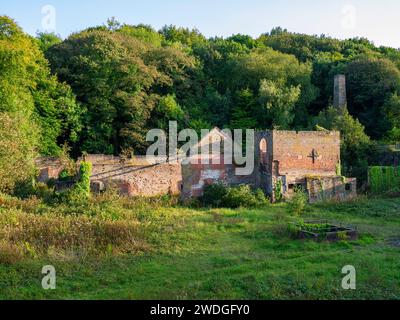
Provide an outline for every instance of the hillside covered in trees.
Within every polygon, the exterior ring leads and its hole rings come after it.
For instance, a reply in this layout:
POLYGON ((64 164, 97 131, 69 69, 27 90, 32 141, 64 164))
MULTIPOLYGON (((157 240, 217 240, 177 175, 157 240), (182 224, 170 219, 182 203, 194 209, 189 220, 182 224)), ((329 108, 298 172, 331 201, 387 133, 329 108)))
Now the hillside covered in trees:
POLYGON ((365 174, 372 148, 377 142, 392 143, 400 141, 400 50, 376 46, 366 39, 337 40, 330 37, 298 34, 277 27, 256 39, 240 34, 225 38, 206 38, 199 31, 169 26, 157 31, 146 25, 125 25, 111 19, 105 25, 92 28, 70 35, 65 41, 53 34, 39 33, 36 38, 26 34, 10 17, 2 16, 0 23, 0 191, 11 191, 17 182, 31 177, 34 169, 32 160, 39 155, 56 156, 68 149, 74 158, 85 152, 92 153, 118 154, 126 150, 141 154, 146 150, 145 134, 151 128, 167 128, 169 120, 177 120, 181 128, 235 128, 313 130, 333 129, 342 131, 343 168, 346 174, 361 177, 365 174), (348 85, 348 108, 340 112, 332 108, 333 78, 338 73, 346 74, 348 85))

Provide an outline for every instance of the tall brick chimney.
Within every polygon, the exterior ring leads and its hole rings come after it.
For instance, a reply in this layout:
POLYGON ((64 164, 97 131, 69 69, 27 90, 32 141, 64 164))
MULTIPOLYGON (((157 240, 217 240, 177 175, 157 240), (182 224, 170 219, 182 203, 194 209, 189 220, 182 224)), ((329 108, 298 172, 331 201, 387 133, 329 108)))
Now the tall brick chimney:
POLYGON ((334 99, 333 103, 334 107, 338 108, 342 108, 346 106, 347 105, 346 84, 346 79, 345 75, 341 74, 335 76, 334 81, 334 99))

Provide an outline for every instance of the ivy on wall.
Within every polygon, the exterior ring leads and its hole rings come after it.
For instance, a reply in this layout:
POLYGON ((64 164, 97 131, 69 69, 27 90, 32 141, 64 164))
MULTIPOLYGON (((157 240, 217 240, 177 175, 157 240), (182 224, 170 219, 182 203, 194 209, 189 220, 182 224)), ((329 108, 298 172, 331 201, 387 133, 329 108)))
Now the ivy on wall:
POLYGON ((369 182, 372 192, 377 194, 400 189, 400 167, 387 167, 375 166, 369 168, 369 182))
POLYGON ((277 180, 275 184, 273 189, 274 193, 275 201, 278 202, 282 200, 283 199, 283 195, 282 190, 283 184, 281 180, 277 180))

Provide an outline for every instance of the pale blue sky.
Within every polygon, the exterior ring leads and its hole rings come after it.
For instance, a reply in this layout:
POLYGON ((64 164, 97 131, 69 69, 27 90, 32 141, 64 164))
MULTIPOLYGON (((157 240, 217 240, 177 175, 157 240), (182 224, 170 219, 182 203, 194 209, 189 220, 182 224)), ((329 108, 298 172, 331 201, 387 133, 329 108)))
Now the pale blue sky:
POLYGON ((46 15, 41 12, 44 5, 50 5, 55 8, 56 16, 56 32, 65 38, 71 33, 87 27, 102 24, 110 17, 115 16, 119 21, 131 24, 146 23, 158 29, 167 24, 193 28, 197 28, 207 36, 229 36, 236 33, 241 33, 257 36, 265 32, 270 31, 272 27, 281 26, 291 31, 312 34, 324 34, 340 38, 347 38, 357 36, 367 37, 378 45, 384 45, 400 48, 400 0, 321 0, 317 1, 307 0, 240 0, 106 0, 1 0, 0 7, 0 14, 6 14, 15 19, 26 32, 33 34, 37 31, 43 31, 43 19, 46 15))

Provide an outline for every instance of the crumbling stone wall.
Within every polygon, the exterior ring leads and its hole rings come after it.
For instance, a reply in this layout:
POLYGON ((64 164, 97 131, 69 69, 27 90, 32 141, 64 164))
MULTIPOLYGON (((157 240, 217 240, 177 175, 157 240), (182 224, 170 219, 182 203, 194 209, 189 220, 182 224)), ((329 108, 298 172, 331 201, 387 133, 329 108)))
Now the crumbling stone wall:
MULTIPOLYGON (((99 191, 111 186, 115 187, 123 194, 131 196, 153 196, 169 194, 176 195, 180 194, 182 187, 182 170, 180 164, 168 164, 159 159, 159 164, 155 164, 144 157, 137 157, 123 161, 120 157, 101 155, 88 155, 84 159, 92 163, 92 169, 91 184, 94 191, 99 191)), ((46 182, 52 179, 57 179, 60 172, 64 169, 60 160, 56 158, 40 158, 35 161, 40 173, 37 181, 46 182)), ((76 166, 79 167, 79 163, 83 159, 79 159, 76 166)), ((158 159, 152 159, 154 162, 158 163, 158 159)))
MULTIPOLYGON (((354 178, 345 183, 338 170, 340 165, 340 132, 274 131, 257 132, 255 139, 255 166, 252 174, 245 176, 236 175, 237 164, 224 164, 223 154, 205 156, 207 161, 200 156, 196 159, 192 157, 189 164, 180 163, 172 164, 166 163, 166 159, 148 159, 144 157, 136 157, 124 160, 119 157, 100 155, 89 155, 84 158, 93 164, 93 170, 91 180, 93 190, 98 191, 111 186, 116 186, 122 194, 133 196, 154 196, 168 194, 181 195, 184 199, 202 196, 205 185, 220 182, 230 186, 245 184, 260 188, 274 200, 277 185, 281 185, 281 193, 286 197, 290 197, 297 185, 302 185, 309 194, 311 203, 323 199, 337 199, 341 200, 354 197, 356 191, 354 178), (318 182, 323 182, 323 192, 318 189, 318 182)), ((59 160, 52 158, 42 158, 38 163, 40 170, 40 180, 45 181, 51 178, 57 178, 63 168, 59 160)), ((208 138, 201 143, 207 144, 214 143, 213 139, 208 138)), ((218 131, 213 132, 218 135, 218 131)))
POLYGON ((277 188, 285 198, 290 198, 294 193, 296 187, 301 186, 309 194, 310 202, 320 201, 323 199, 352 199, 356 194, 356 179, 347 179, 348 182, 344 183, 340 173, 340 132, 282 131, 273 130, 275 131, 258 132, 256 136, 256 157, 257 173, 255 177, 256 186, 263 189, 273 200, 276 200, 277 188), (317 191, 316 182, 310 183, 310 177, 314 177, 317 182, 322 182, 325 187, 324 192, 317 191))
POLYGON ((312 203, 320 202, 326 200, 333 200, 342 201, 354 199, 357 195, 357 183, 356 179, 352 178, 332 177, 308 177, 307 180, 307 192, 309 196, 309 202, 312 203))
POLYGON ((38 169, 39 173, 37 180, 41 182, 45 183, 51 179, 58 179, 59 175, 64 169, 64 167, 62 163, 58 158, 50 157, 43 157, 36 159, 35 164, 38 169))
POLYGON ((180 164, 169 164, 161 160, 152 162, 147 160, 146 157, 135 157, 131 159, 123 160, 119 157, 98 155, 85 156, 85 160, 91 162, 93 166, 91 179, 92 183, 102 182, 105 187, 113 186, 119 189, 122 194, 133 196, 155 196, 168 194, 175 195, 179 195, 182 188, 182 172, 180 164))
POLYGON ((219 160, 213 162, 212 159, 208 159, 208 163, 202 163, 200 156, 196 161, 192 159, 190 163, 182 165, 183 186, 182 193, 182 198, 185 199, 195 197, 199 197, 203 195, 204 187, 211 184, 220 183, 230 186, 245 184, 255 186, 255 181, 254 174, 246 176, 241 176, 236 174, 237 165, 233 164, 224 164, 223 155, 217 159, 219 160))

